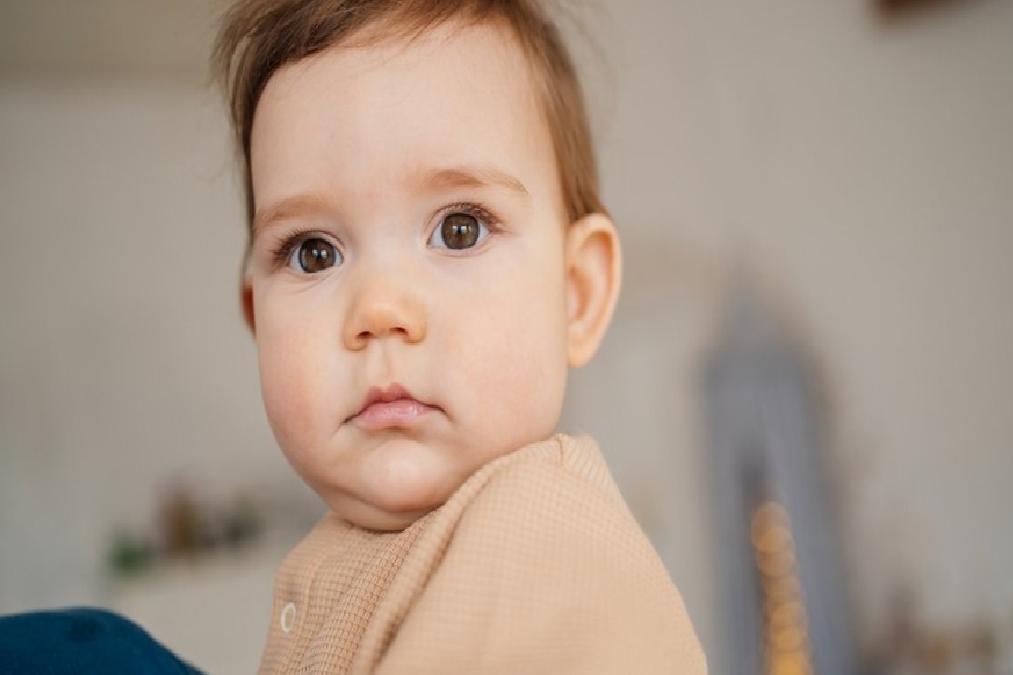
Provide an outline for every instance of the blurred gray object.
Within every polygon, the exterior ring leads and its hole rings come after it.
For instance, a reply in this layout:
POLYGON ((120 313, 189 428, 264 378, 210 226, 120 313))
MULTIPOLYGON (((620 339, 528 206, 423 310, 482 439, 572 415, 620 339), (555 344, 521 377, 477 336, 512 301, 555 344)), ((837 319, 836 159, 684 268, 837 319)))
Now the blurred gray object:
POLYGON ((801 643, 790 657, 805 665, 793 672, 813 672, 822 675, 852 675, 858 671, 850 617, 828 505, 817 402, 811 377, 798 351, 782 335, 779 327, 741 278, 732 287, 718 344, 707 363, 704 380, 709 433, 712 488, 722 640, 729 657, 729 672, 745 674, 779 672, 771 646, 778 641, 777 626, 770 627, 769 570, 760 570, 756 526, 762 508, 774 506, 782 514, 788 547, 784 554, 790 566, 779 571, 796 576, 800 585, 800 623, 801 643))

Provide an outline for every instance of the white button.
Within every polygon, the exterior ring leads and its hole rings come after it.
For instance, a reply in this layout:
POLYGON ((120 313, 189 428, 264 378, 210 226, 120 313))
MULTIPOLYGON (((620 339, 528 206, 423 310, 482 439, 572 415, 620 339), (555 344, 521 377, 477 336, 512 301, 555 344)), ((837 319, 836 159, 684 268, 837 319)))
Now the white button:
POLYGON ((289 602, 284 608, 281 614, 280 620, 281 628, 285 633, 289 633, 293 626, 295 619, 296 608, 293 602, 289 602))

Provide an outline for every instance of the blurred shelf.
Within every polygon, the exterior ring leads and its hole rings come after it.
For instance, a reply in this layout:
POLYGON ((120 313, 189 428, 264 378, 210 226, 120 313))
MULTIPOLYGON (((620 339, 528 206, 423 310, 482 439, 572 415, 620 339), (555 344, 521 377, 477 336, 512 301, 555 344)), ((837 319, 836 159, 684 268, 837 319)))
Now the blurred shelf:
POLYGON ((176 559, 163 562, 136 576, 114 580, 108 584, 104 605, 130 618, 182 658, 210 674, 247 673, 256 672, 267 633, 271 614, 273 575, 293 543, 291 536, 267 536, 243 549, 202 554, 189 559, 176 559))

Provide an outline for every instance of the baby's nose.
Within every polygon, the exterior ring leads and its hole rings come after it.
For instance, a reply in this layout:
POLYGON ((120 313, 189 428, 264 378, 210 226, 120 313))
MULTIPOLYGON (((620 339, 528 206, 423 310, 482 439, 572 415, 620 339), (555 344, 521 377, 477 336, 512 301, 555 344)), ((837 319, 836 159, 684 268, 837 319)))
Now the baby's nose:
POLYGON ((372 284, 357 295, 351 306, 344 328, 344 341, 347 348, 354 351, 364 348, 370 339, 391 335, 403 337, 408 343, 416 343, 424 339, 426 331, 426 318, 423 304, 414 292, 404 287, 396 287, 390 283, 381 282, 372 284))

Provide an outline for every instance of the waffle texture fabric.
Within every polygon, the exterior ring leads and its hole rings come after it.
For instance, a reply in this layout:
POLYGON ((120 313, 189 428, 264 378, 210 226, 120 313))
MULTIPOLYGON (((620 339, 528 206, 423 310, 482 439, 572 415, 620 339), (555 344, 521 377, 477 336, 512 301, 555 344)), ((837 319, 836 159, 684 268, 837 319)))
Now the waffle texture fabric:
POLYGON ((678 590, 624 501, 592 436, 557 434, 489 461, 472 475, 441 505, 399 532, 382 532, 361 528, 328 513, 287 556, 276 574, 271 625, 260 668, 261 673, 352 673, 357 675, 536 674, 600 675, 674 673, 689 675, 706 674, 706 661, 678 590))

